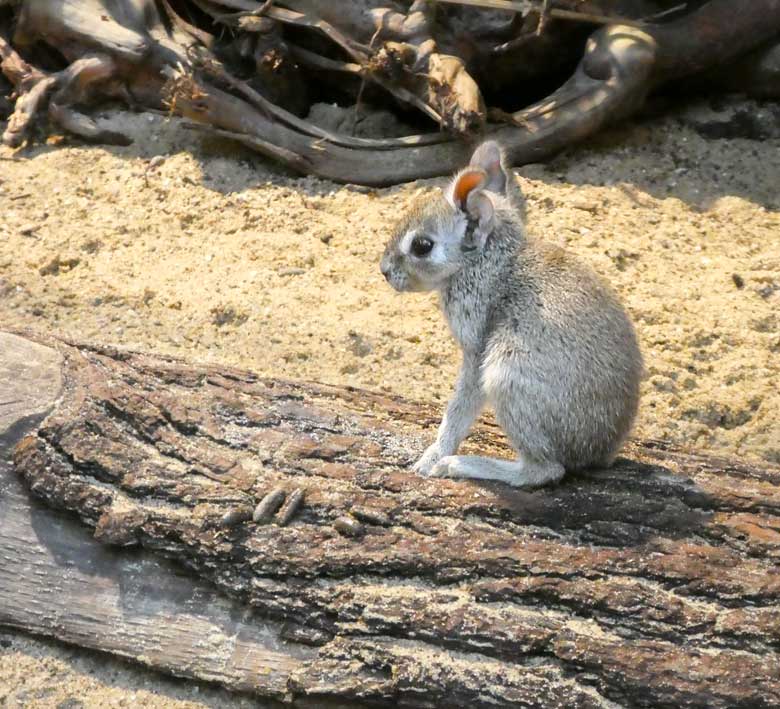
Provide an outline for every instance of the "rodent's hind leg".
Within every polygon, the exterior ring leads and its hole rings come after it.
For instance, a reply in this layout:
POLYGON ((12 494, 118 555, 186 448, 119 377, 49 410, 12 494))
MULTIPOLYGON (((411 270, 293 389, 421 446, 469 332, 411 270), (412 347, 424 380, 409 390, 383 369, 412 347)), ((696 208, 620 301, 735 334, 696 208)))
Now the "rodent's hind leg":
POLYGON ((555 482, 561 479, 565 472, 563 465, 553 461, 535 461, 526 457, 513 461, 477 456, 448 456, 441 459, 431 471, 431 477, 445 477, 496 480, 518 487, 536 487, 555 482))

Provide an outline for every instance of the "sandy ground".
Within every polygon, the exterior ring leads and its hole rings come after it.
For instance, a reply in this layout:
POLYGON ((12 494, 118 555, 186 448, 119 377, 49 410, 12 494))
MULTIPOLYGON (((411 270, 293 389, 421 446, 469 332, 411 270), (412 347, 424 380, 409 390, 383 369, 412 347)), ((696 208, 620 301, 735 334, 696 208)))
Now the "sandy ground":
POLYGON ((116 660, 111 657, 0 629, 0 706, 4 709, 213 709, 256 709, 280 705, 265 704, 247 696, 238 696, 216 687, 173 678, 116 660))
MULTIPOLYGON (((396 295, 379 275, 378 262, 390 225, 413 197, 442 183, 426 181, 385 190, 368 191, 285 174, 254 155, 182 129, 157 115, 105 115, 105 119, 137 138, 130 148, 95 147, 66 143, 35 147, 19 157, 0 149, 0 327, 30 327, 250 368, 261 373, 379 389, 419 399, 447 400, 459 357, 430 295, 396 295)), ((636 322, 648 368, 636 434, 725 454, 780 462, 780 307, 780 140, 714 137, 699 124, 725 116, 701 109, 616 130, 548 164, 523 167, 517 173, 528 199, 530 232, 569 247, 616 286, 636 322)), ((113 661, 9 633, 0 636, 0 707, 241 706, 245 701, 209 688, 175 682, 113 661)))

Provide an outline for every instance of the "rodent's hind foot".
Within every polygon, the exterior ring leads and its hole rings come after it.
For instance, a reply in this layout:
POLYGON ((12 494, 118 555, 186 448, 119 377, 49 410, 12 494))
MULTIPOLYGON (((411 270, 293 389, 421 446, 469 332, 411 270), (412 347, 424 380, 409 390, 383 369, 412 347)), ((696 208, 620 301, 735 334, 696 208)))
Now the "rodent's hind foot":
POLYGON ((447 456, 438 461, 430 473, 430 477, 445 477, 471 479, 496 480, 517 487, 536 487, 559 481, 566 471, 561 464, 553 461, 534 461, 524 458, 514 461, 503 460, 478 456, 447 456))

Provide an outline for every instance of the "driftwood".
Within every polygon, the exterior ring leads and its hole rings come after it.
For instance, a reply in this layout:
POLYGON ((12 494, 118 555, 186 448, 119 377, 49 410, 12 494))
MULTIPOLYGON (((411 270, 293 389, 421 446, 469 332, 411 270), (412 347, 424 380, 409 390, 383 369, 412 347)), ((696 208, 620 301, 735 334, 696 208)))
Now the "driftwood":
MULTIPOLYGON (((14 467, 36 498, 78 516, 98 542, 73 532, 53 534, 66 518, 33 506, 32 527, 18 533, 0 525, 0 559, 14 571, 0 574, 0 621, 137 659, 179 675, 205 677, 288 702, 434 707, 455 704, 472 707, 772 707, 780 704, 780 469, 684 453, 655 442, 631 443, 613 468, 568 478, 558 487, 529 492, 497 484, 421 479, 407 469, 430 437, 440 414, 430 407, 365 391, 260 378, 247 372, 89 345, 40 340, 61 356, 62 391, 49 416, 15 448, 14 467), (106 616, 85 607, 85 598, 98 601, 106 588, 122 600, 106 616), (202 580, 176 575, 175 567, 148 554, 172 559, 234 599, 218 601, 202 580), (60 567, 61 589, 75 600, 56 599, 37 574, 42 567, 49 578, 60 567), (191 618, 213 629, 214 647, 200 635, 185 639, 191 618), (254 654, 245 662, 230 632, 246 638, 254 654), (229 614, 242 603, 253 613, 229 614), (96 635, 95 618, 107 625, 96 635)), ((5 356, 0 401, 14 400, 24 377, 19 359, 5 356)), ((3 511, 11 511, 12 530, 19 529, 24 502, 2 469, 3 511)), ((468 442, 473 450, 507 450, 497 428, 485 422, 468 442)), ((12 336, 0 336, 5 355, 12 336)))
POLYGON ((461 165, 474 140, 486 133, 504 143, 513 165, 542 160, 640 107, 647 93, 662 85, 716 67, 724 85, 778 97, 780 89, 771 47, 761 46, 780 36, 780 0, 711 0, 702 4, 627 0, 528 2, 446 1, 332 3, 327 0, 55 0, 19 0, 18 16, 4 22, 0 5, 0 68, 15 86, 16 106, 2 139, 14 147, 26 141, 37 115, 46 114, 52 123, 89 140, 119 142, 123 137, 101 129, 77 107, 100 98, 117 98, 133 105, 168 109, 298 170, 341 181, 378 185, 446 174, 461 165), (316 95, 329 85, 334 96, 355 101, 355 117, 361 112, 366 86, 394 104, 417 110, 440 130, 401 138, 370 139, 335 133, 304 119, 309 83, 316 95), (46 45, 64 56, 70 64, 57 72, 42 71, 19 54, 46 45), (580 62, 571 78, 543 100, 528 106, 526 84, 556 82, 557 74, 571 66, 579 55, 580 62), (468 8, 462 3, 507 8, 506 13, 468 8), (486 107, 483 84, 498 103, 486 107), (579 20, 577 33, 564 18, 579 20))

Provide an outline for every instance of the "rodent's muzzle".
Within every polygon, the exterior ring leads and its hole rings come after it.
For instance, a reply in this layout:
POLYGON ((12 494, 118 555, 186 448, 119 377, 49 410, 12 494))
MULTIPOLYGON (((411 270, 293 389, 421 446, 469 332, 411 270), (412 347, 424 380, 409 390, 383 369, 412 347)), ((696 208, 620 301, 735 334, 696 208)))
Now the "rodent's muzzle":
POLYGON ((393 268, 394 267, 393 258, 391 254, 386 253, 382 258, 380 264, 380 268, 381 272, 387 281, 392 283, 391 278, 392 278, 393 268))
POLYGON ((380 263, 380 271, 393 289, 399 292, 426 290, 420 286, 416 279, 408 273, 404 267, 403 258, 395 253, 386 253, 383 257, 380 263))

